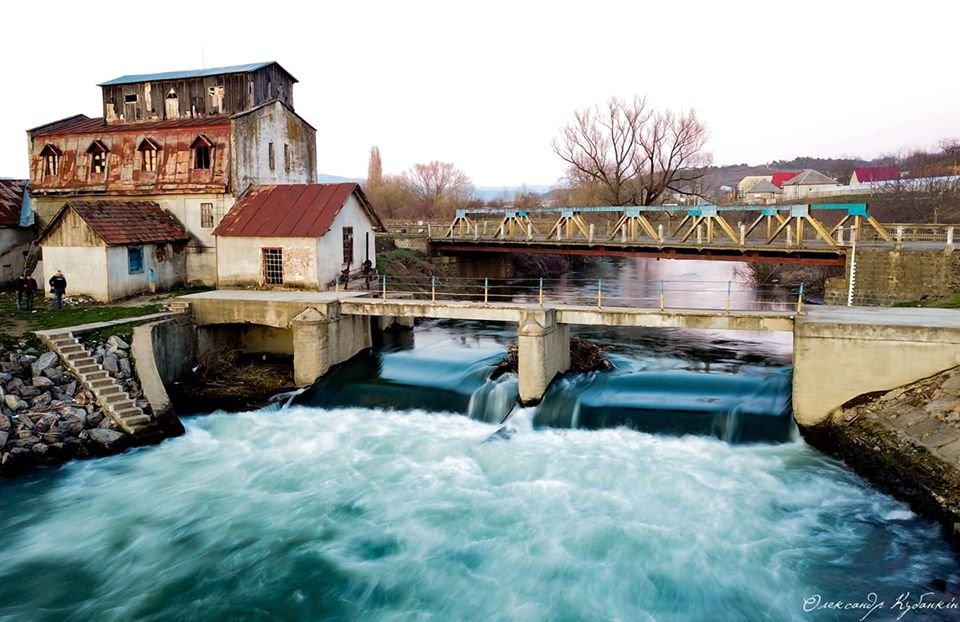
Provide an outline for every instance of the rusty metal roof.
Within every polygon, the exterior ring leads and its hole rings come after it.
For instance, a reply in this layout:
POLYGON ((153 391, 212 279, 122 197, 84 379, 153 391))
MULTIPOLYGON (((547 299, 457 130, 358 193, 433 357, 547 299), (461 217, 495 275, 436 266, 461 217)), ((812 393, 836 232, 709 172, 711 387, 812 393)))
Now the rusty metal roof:
POLYGON ((334 220, 351 195, 356 195, 361 206, 370 218, 376 228, 382 228, 382 224, 371 208, 359 185, 353 182, 326 184, 294 184, 253 186, 243 194, 225 216, 213 234, 219 236, 239 236, 320 238, 329 230, 334 220))
POLYGON ((40 136, 123 131, 147 132, 152 130, 183 128, 216 125, 228 125, 230 121, 230 116, 210 116, 187 118, 130 122, 118 121, 107 123, 103 117, 89 118, 82 115, 78 115, 63 122, 58 122, 30 130, 31 135, 35 138, 40 136))
POLYGON ((24 191, 28 182, 26 180, 8 179, 0 179, 0 227, 18 227, 20 222, 22 204, 24 191))
POLYGON ((163 210, 157 203, 148 201, 71 201, 66 203, 51 221, 39 239, 42 244, 49 232, 53 231, 66 212, 71 209, 81 217, 108 246, 134 245, 154 243, 185 242, 190 238, 185 229, 170 213, 163 210))
MULTIPOLYGON (((146 82, 178 80, 240 73, 249 73, 274 64, 280 65, 274 61, 222 67, 166 72, 150 74, 136 74, 122 76, 99 84, 98 86, 106 86, 146 82)), ((279 67, 296 82, 295 78, 284 69, 279 67)))

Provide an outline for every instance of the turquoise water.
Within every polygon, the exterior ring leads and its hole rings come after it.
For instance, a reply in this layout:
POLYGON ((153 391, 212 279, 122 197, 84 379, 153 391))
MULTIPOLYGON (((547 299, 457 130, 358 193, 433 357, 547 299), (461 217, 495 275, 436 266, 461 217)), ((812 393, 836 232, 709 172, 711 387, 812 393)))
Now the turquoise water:
MULTIPOLYGON (((959 561, 933 525, 802 442, 788 422, 790 338, 767 335, 672 331, 606 330, 587 335, 610 350, 613 372, 570 376, 556 383, 540 408, 516 407, 516 377, 487 378, 514 335, 510 326, 433 322, 389 339, 381 348, 344 365, 284 409, 188 417, 185 436, 106 459, 73 463, 0 485, 0 620, 773 620, 893 620, 917 600, 949 606, 960 587, 959 561), (678 418, 689 418, 689 426, 662 426, 678 418), (855 609, 826 608, 841 601, 855 609)), ((958 608, 905 612, 904 620, 956 620, 958 608)))

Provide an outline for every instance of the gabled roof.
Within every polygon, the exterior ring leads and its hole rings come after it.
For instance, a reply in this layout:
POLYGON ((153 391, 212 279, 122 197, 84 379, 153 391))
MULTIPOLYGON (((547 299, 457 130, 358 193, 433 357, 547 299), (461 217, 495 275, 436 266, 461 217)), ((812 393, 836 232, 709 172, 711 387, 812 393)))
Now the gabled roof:
POLYGON ((222 67, 176 71, 147 74, 137 74, 125 75, 99 84, 98 86, 108 86, 146 82, 177 80, 241 73, 249 73, 271 65, 277 64, 294 82, 298 81, 275 61, 264 62, 222 67))
POLYGON ((320 238, 327 232, 351 195, 355 195, 376 229, 383 229, 383 225, 371 208, 360 186, 353 182, 330 184, 294 184, 253 186, 241 195, 213 233, 217 236, 320 238))
POLYGON ((899 179, 900 175, 900 169, 896 166, 875 166, 871 167, 856 167, 853 172, 859 183, 877 182, 895 180, 899 179))
POLYGON ((838 185, 837 181, 821 173, 812 169, 807 169, 784 183, 784 185, 838 185))
POLYGON ((748 175, 740 180, 737 185, 738 189, 742 192, 747 192, 753 185, 762 180, 771 181, 772 177, 769 175, 748 175))
POLYGON ((20 225, 21 211, 23 204, 23 196, 28 182, 27 180, 7 179, 0 179, 0 227, 17 227, 20 225))
POLYGON ((73 201, 67 202, 50 222, 40 237, 41 244, 69 210, 73 210, 109 246, 115 246, 188 241, 189 237, 184 227, 169 213, 160 208, 157 203, 148 201, 73 201))
POLYGON ((785 183, 800 173, 800 171, 775 171, 771 177, 771 183, 776 186, 782 188, 785 183))
POLYGON ((770 181, 764 179, 755 183, 745 191, 749 193, 775 193, 779 194, 783 192, 782 189, 776 186, 770 181))

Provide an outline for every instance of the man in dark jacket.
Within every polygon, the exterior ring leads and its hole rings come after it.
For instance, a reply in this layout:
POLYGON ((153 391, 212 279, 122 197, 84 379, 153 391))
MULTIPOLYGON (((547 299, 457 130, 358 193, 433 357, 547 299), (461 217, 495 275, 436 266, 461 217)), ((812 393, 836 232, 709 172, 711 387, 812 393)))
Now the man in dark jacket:
POLYGON ((28 311, 32 311, 34 298, 38 288, 37 282, 30 272, 25 273, 25 279, 24 292, 26 300, 26 307, 28 311))
POLYGON ((51 287, 51 290, 54 295, 54 309, 61 309, 63 297, 67 286, 67 282, 61 271, 59 270, 50 278, 49 283, 51 287))
POLYGON ((16 277, 14 284, 16 295, 16 308, 18 311, 22 310, 22 304, 26 294, 27 278, 26 273, 22 273, 16 277))

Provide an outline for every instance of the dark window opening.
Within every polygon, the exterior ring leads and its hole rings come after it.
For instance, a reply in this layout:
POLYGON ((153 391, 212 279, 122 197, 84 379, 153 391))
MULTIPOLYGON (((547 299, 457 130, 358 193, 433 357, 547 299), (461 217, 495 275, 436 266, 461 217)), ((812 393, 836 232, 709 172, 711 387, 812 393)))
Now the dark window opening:
POLYGON ((193 142, 190 147, 194 152, 194 169, 211 169, 211 154, 213 143, 206 136, 200 135, 193 142))
POLYGON ((126 94, 124 97, 124 102, 127 103, 137 103, 138 99, 138 95, 134 93, 135 94, 126 94))
POLYGON ((268 285, 283 285, 283 260, 282 249, 278 248, 262 248, 262 255, 264 282, 268 285))
POLYGON ((342 233, 343 245, 343 262, 346 266, 350 266, 352 264, 353 254, 353 227, 343 227, 342 233))
POLYGON ((286 173, 290 173, 290 162, 289 145, 284 143, 283 151, 284 165, 284 169, 286 173))
POLYGON ((128 262, 129 274, 133 274, 142 273, 144 269, 143 266, 143 246, 132 246, 128 248, 128 262))
POLYGON ((273 142, 268 142, 268 164, 271 171, 275 170, 275 151, 273 142))

